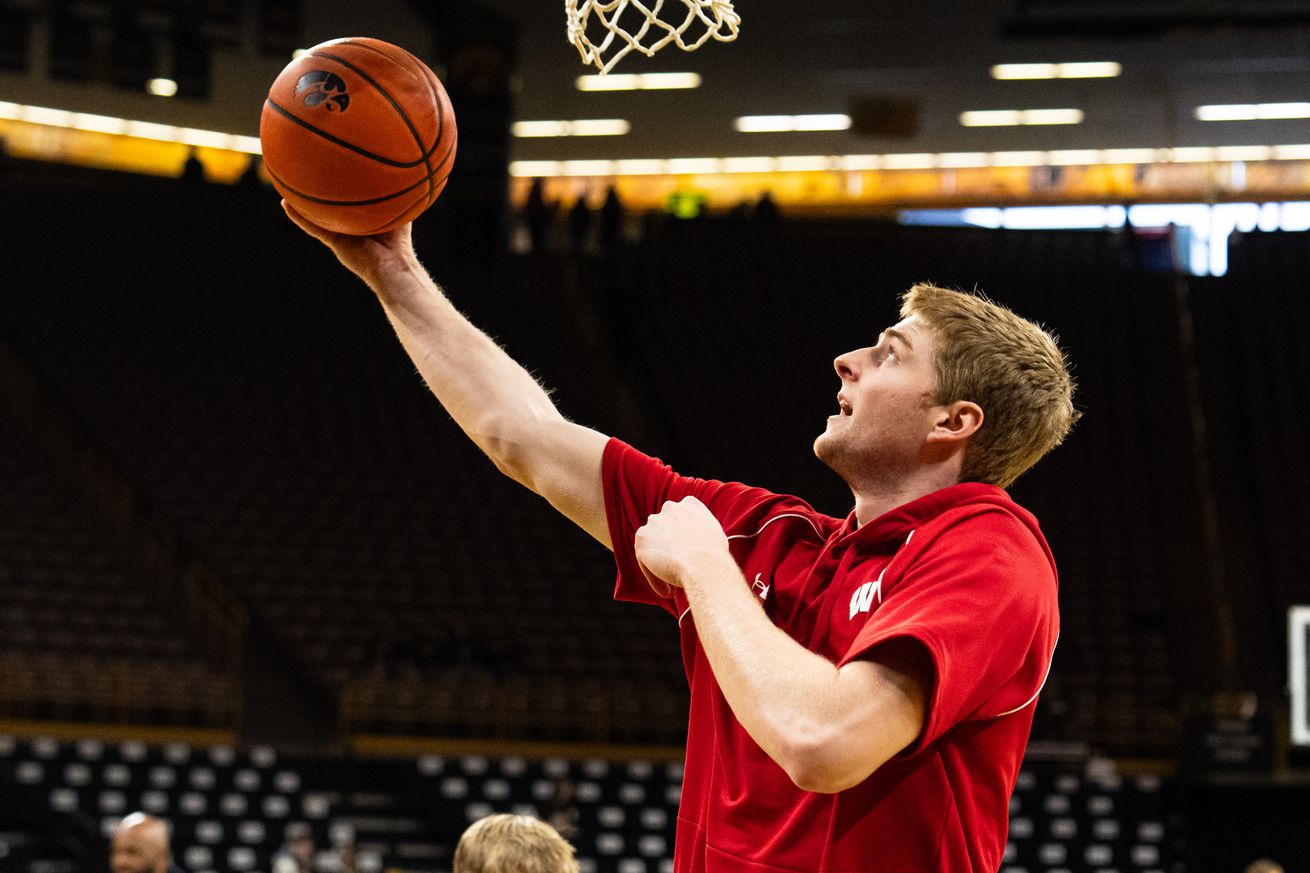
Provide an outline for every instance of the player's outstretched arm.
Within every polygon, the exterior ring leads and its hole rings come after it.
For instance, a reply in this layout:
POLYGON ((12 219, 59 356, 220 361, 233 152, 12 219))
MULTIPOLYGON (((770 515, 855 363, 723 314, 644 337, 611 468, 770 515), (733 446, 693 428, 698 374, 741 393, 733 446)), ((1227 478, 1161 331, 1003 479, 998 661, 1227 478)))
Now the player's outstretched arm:
POLYGON ((601 481, 601 460, 608 437, 564 419, 545 391, 527 371, 457 311, 415 257, 408 225, 377 236, 357 237, 334 233, 311 223, 283 201, 283 207, 293 222, 329 247, 346 267, 363 279, 377 295, 402 344, 435 396, 468 436, 505 473, 543 497, 601 543, 610 546, 601 481))

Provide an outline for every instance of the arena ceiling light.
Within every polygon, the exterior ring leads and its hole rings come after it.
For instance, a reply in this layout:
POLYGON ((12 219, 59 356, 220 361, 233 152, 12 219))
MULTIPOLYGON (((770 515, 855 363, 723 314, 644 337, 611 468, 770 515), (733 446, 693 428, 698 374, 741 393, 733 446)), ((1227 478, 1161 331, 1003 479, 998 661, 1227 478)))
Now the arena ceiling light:
POLYGON ((836 131, 847 130, 852 125, 850 116, 843 114, 809 114, 805 115, 777 115, 745 116, 735 119, 734 127, 737 131, 747 133, 836 131))
POLYGON ((968 127, 1033 126, 1052 125, 1073 125, 1082 123, 1084 116, 1083 110, 1072 108, 1055 109, 1007 110, 988 110, 966 111, 959 116, 961 125, 968 127))
MULTIPOLYGON (((789 172, 857 172, 1048 166, 1143 165, 1155 163, 1221 163, 1263 161, 1310 161, 1310 143, 1269 146, 1237 146, 1165 148, 1135 148, 937 153, 733 157, 715 158, 636 159, 609 161, 512 161, 509 174, 515 177, 549 177, 571 175, 657 175, 789 172)), ((0 103, 0 118, 5 118, 5 104, 0 103)))
POLYGON ((678 73, 611 74, 603 75, 579 75, 575 80, 576 87, 582 91, 617 91, 642 90, 694 89, 701 85, 703 79, 698 73, 684 72, 678 73))
POLYGON ((1310 102, 1290 102, 1286 103, 1243 104, 1226 104, 1204 105, 1196 107, 1195 116, 1200 121, 1237 121, 1299 119, 1310 118, 1310 102))
POLYGON ((150 122, 44 107, 31 106, 0 101, 0 120, 14 121, 93 133, 98 133, 234 151, 255 155, 262 153, 258 137, 237 135, 216 131, 178 127, 150 122))
POLYGON ((624 135, 630 132, 630 123, 623 119, 585 119, 568 121, 545 120, 521 121, 513 123, 511 127, 512 136, 522 138, 540 138, 578 136, 607 136, 624 135))
POLYGON ((999 80, 1036 80, 1059 79, 1106 78, 1119 77, 1122 72, 1122 65, 1116 62, 1104 61, 1098 62, 998 64, 991 68, 992 77, 999 80))
POLYGON ((153 78, 148 81, 147 86, 147 90, 151 95, 166 97, 172 97, 176 95, 178 91, 178 85, 176 81, 168 78, 153 78))

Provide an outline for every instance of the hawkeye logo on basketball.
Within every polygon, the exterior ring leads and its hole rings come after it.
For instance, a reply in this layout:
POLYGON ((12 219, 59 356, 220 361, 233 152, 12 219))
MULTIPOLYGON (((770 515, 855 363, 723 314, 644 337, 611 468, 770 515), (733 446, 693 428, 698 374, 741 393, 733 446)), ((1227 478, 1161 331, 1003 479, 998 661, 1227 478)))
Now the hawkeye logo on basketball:
POLYGON ((304 93, 303 101, 306 106, 312 108, 322 106, 330 112, 345 112, 350 102, 345 81, 337 75, 320 69, 305 74, 298 80, 295 93, 298 98, 304 93))

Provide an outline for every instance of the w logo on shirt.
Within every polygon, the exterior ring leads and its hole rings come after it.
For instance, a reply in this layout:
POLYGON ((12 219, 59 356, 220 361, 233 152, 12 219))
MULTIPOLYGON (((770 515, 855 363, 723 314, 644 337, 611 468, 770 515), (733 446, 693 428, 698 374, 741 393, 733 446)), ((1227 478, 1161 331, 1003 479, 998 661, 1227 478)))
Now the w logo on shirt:
POLYGON ((849 619, 853 620, 857 614, 870 612, 875 599, 881 604, 881 591, 882 575, 875 581, 862 584, 853 594, 850 603, 849 619))

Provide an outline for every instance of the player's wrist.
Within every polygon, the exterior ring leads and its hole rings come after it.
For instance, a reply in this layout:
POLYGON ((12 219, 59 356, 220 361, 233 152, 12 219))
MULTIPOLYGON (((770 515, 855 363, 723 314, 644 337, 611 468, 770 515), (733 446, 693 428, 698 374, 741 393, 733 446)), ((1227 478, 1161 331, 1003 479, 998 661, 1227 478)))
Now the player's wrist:
POLYGON ((377 259, 367 270, 363 278, 378 297, 385 301, 395 300, 419 293, 431 282, 423 282, 427 275, 413 251, 404 253, 390 253, 377 259))

